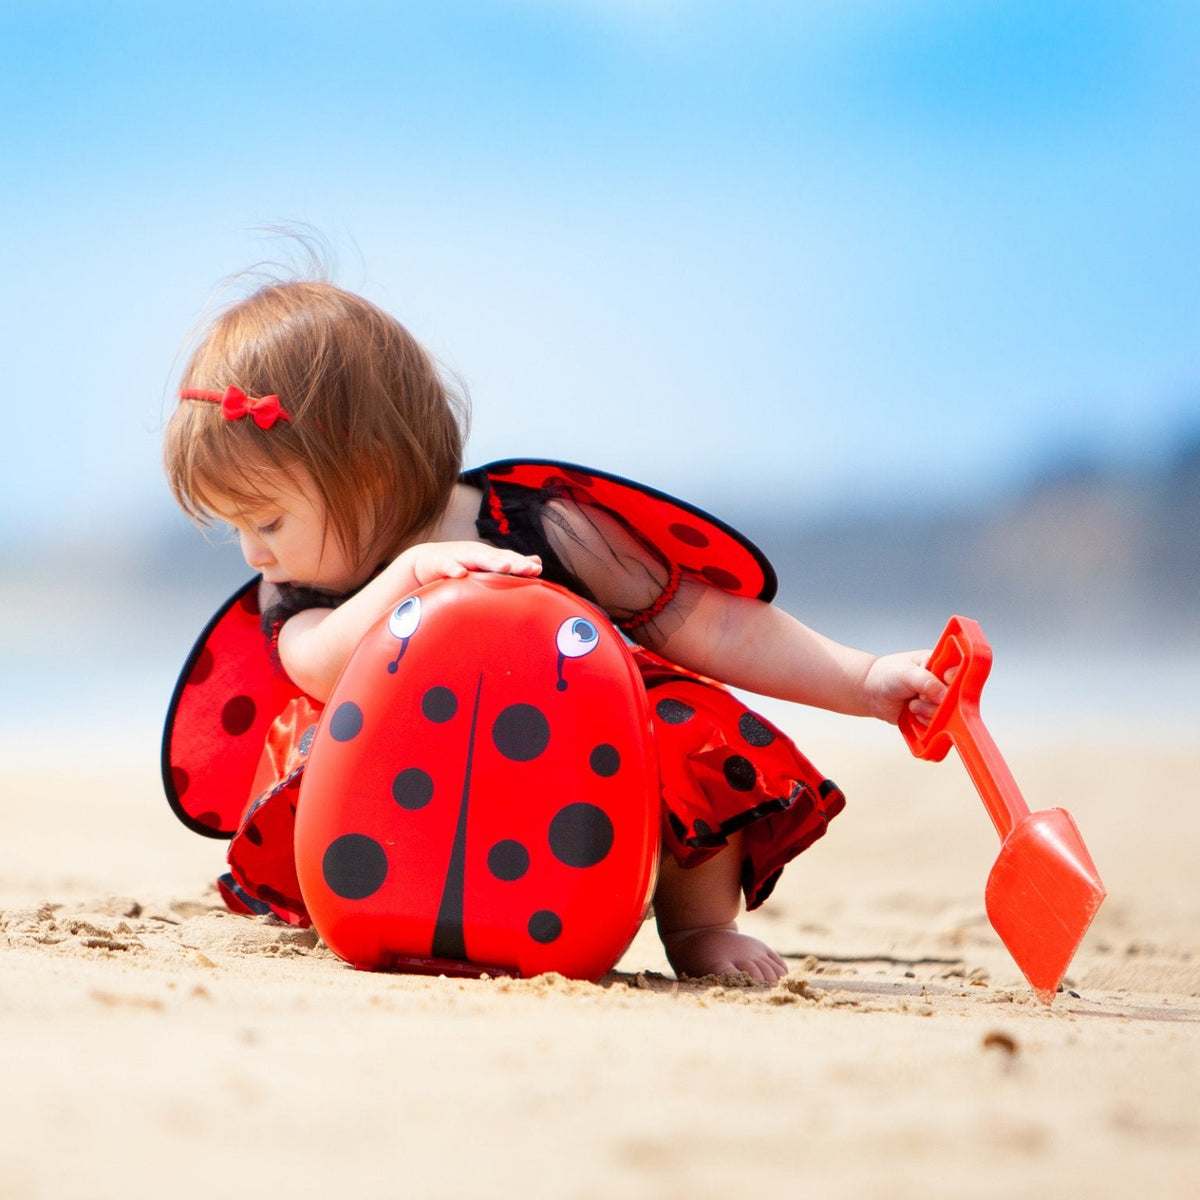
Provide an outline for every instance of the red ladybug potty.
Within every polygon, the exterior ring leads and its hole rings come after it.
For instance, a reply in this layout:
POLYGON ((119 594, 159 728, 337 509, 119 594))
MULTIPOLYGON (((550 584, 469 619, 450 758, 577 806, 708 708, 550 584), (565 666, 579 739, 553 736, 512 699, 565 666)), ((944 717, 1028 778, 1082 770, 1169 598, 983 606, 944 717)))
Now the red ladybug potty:
POLYGON ((594 980, 609 971, 631 941, 647 911, 656 876, 660 816, 658 764, 646 691, 629 650, 603 613, 570 592, 541 580, 475 573, 425 586, 406 598, 365 637, 337 682, 317 728, 300 791, 295 830, 296 870, 305 906, 326 945, 357 968, 457 973, 502 972, 529 976, 548 971, 594 980))

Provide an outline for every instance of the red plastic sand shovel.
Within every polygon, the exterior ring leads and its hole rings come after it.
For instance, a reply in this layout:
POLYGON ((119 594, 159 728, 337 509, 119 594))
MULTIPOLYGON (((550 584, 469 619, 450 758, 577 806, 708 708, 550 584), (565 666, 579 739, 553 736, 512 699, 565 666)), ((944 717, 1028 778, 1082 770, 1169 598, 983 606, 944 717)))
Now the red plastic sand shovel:
POLYGON ((928 669, 942 679, 951 668, 958 668, 938 709, 927 725, 920 724, 906 709, 899 725, 914 756, 934 762, 944 759, 951 745, 956 748, 1002 840, 1002 848, 989 876, 985 896, 988 919, 1041 1001, 1050 1005, 1071 960, 1107 892, 1071 816, 1061 808, 1031 812, 979 714, 980 696, 992 664, 992 650, 976 621, 954 615, 950 620, 928 662, 928 669))

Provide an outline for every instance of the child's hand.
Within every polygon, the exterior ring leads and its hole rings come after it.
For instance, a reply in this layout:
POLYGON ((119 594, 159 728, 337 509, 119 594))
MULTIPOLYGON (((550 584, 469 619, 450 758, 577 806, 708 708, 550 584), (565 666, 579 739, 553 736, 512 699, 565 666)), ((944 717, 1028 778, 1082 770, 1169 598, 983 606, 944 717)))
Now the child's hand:
POLYGON ((947 689, 946 684, 924 667, 931 653, 926 650, 898 653, 876 658, 868 670, 864 683, 870 714, 893 724, 897 723, 902 712, 906 706, 919 721, 926 724, 935 712, 947 689))
POLYGON ((539 556, 528 556, 482 543, 464 541, 459 542, 422 543, 405 550, 399 558, 406 560, 406 565, 419 587, 443 578, 461 578, 473 571, 490 572, 528 577, 538 576, 543 568, 539 556))

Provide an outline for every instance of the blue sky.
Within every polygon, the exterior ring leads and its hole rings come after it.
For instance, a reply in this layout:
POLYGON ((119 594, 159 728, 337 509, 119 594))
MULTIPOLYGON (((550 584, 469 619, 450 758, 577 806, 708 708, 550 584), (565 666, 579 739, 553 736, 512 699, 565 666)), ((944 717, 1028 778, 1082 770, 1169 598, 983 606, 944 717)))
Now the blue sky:
POLYGON ((164 519, 171 503, 158 475, 157 444, 180 349, 223 278, 287 250, 260 230, 299 223, 321 230, 335 253, 338 281, 388 307, 468 382, 475 404, 471 460, 519 454, 562 457, 630 474, 719 509, 768 502, 800 517, 851 503, 953 503, 1007 483, 1052 452, 1152 457, 1200 408, 1200 8, 1190 2, 851 0, 717 3, 706 0, 503 0, 467 2, 0 2, 0 243, 7 274, 0 298, 7 436, 0 440, 0 533, 70 540, 164 519))

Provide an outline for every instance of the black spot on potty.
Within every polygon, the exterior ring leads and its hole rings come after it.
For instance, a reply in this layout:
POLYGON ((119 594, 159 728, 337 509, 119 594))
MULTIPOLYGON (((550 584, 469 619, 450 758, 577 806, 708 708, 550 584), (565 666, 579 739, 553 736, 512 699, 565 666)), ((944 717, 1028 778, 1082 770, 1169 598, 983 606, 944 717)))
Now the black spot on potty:
POLYGON ((529 934, 533 940, 541 944, 547 944, 553 942, 562 934, 562 921, 558 915, 548 910, 540 910, 531 917, 527 926, 529 934))
POLYGON ((322 860, 323 875, 327 884, 335 894, 345 899, 355 900, 364 899, 375 893, 383 883, 387 874, 387 859, 385 851, 376 841, 365 835, 352 833, 340 836, 329 845, 322 860))
POLYGON ((599 744, 593 750, 589 759, 589 766, 596 775, 603 777, 610 777, 616 774, 620 766, 620 758, 619 753, 615 747, 609 744, 599 744))
POLYGON ((403 770, 395 776, 392 786, 393 797, 399 806, 407 810, 417 810, 426 806, 433 797, 434 785, 432 777, 422 769, 413 767, 403 770))
POLYGON ((343 702, 334 712, 329 725, 330 734, 337 742, 346 742, 352 740, 361 732, 363 725, 363 714, 358 705, 352 702, 343 702))
POLYGON ((595 805, 581 802, 568 805, 557 813, 550 824, 548 838, 552 853, 561 862, 571 867, 584 868, 595 866, 607 856, 613 846, 614 832, 612 821, 604 811, 595 805))
POLYGON ((495 878, 508 882, 514 881, 524 876, 530 866, 530 857, 526 848, 516 840, 506 839, 493 846, 488 855, 487 861, 489 870, 495 878))
POLYGON ((537 757, 549 746, 550 728, 546 716, 533 705, 519 703, 505 707, 495 720, 492 731, 493 742, 501 754, 512 761, 525 762, 537 757))
POLYGON ((436 686, 429 689, 422 698, 422 712, 427 719, 435 723, 443 723, 453 718, 457 712, 458 702, 455 695, 449 688, 442 686, 436 686))

